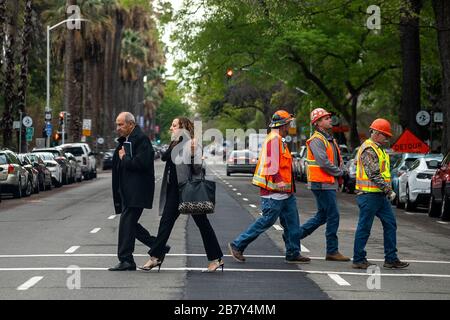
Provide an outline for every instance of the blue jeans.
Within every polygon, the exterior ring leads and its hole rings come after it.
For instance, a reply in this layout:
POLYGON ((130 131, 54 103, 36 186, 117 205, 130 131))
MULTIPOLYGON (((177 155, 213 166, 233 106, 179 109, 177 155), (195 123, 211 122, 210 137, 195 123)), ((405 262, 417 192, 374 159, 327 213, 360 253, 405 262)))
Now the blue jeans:
POLYGON ((274 224, 278 218, 280 218, 280 222, 284 230, 284 238, 286 249, 286 259, 292 259, 297 257, 300 253, 299 220, 298 210, 297 209, 295 196, 291 195, 287 200, 278 200, 263 198, 261 200, 262 216, 257 219, 254 223, 249 226, 247 230, 237 237, 231 244, 239 251, 243 252, 250 243, 274 224))
POLYGON ((334 254, 338 252, 338 240, 337 233, 339 225, 339 212, 336 200, 336 190, 312 190, 315 197, 318 210, 315 216, 310 219, 300 227, 300 239, 302 239, 313 233, 317 228, 326 223, 326 240, 327 254, 334 254))
POLYGON ((383 227, 384 237, 384 247, 385 259, 388 263, 397 260, 396 237, 396 228, 397 230, 396 220, 391 205, 383 193, 366 193, 357 196, 357 201, 360 211, 358 225, 355 235, 353 263, 362 263, 366 258, 367 252, 364 250, 368 240, 372 226, 375 215, 380 219, 383 227))

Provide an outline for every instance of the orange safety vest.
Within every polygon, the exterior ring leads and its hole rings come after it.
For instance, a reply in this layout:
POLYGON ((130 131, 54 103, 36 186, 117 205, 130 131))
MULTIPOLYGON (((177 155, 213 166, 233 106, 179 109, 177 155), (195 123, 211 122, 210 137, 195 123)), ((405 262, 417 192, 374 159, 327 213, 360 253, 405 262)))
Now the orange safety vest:
MULTIPOLYGON (((334 149, 330 142, 326 138, 321 132, 315 131, 315 133, 308 139, 306 143, 307 149, 307 176, 308 182, 316 182, 332 184, 335 183, 335 177, 329 174, 324 170, 316 163, 314 155, 310 148, 310 144, 312 140, 316 138, 321 140, 324 144, 326 148, 326 151, 329 161, 335 165, 334 149)), ((335 140, 333 138, 333 142, 338 152, 338 156, 340 160, 340 163, 342 163, 342 159, 339 148, 335 140)))
POLYGON ((294 191, 292 176, 292 157, 286 144, 282 140, 282 138, 279 134, 272 131, 267 136, 263 144, 253 178, 252 183, 253 184, 269 191, 290 193, 294 191), (276 182, 274 181, 274 177, 277 173, 286 186, 283 188, 278 187, 276 182), (267 146, 271 143, 271 155, 268 159, 267 150, 267 146))

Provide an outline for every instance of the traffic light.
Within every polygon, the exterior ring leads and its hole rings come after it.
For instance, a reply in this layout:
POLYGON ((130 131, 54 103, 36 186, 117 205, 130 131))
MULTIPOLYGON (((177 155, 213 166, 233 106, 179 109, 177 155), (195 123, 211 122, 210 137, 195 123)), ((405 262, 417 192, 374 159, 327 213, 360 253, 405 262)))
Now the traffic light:
POLYGON ((62 135, 61 134, 60 132, 55 132, 54 136, 54 140, 57 141, 61 140, 62 135))
POLYGON ((62 126, 64 123, 65 111, 64 113, 63 111, 59 113, 59 117, 60 125, 62 126))
POLYGON ((226 72, 226 75, 229 80, 231 77, 232 77, 234 73, 233 69, 229 68, 228 68, 226 72))

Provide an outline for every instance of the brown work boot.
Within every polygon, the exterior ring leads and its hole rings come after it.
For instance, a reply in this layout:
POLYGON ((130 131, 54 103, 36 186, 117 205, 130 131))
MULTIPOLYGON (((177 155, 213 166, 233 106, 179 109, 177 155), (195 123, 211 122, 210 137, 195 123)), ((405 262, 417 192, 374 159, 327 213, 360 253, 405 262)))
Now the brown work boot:
POLYGON ((311 259, 308 257, 300 255, 296 256, 298 257, 292 258, 286 258, 285 262, 287 263, 291 263, 304 264, 310 263, 311 259))
POLYGON ((243 252, 240 251, 236 248, 230 243, 228 243, 228 246, 230 253, 235 260, 239 262, 245 262, 246 258, 243 256, 243 252))
POLYGON ((345 262, 343 261, 348 261, 352 260, 350 258, 343 255, 339 252, 337 252, 333 254, 327 254, 326 256, 326 260, 329 261, 340 261, 345 262))
POLYGON ((389 269, 400 269, 405 268, 409 266, 409 263, 400 261, 398 258, 397 260, 390 262, 385 261, 383 267, 389 269))
POLYGON ((363 261, 358 263, 354 263, 352 264, 352 268, 357 269, 366 269, 370 267, 370 266, 377 265, 366 260, 363 261))

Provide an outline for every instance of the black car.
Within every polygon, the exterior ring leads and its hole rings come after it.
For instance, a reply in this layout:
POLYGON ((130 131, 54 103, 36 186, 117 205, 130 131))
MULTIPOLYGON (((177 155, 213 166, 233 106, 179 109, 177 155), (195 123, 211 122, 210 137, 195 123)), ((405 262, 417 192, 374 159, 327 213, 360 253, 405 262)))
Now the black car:
POLYGON ((32 153, 41 152, 47 152, 51 153, 55 156, 54 160, 59 164, 61 165, 62 171, 62 184, 63 184, 67 185, 72 178, 73 175, 70 165, 69 161, 66 156, 64 151, 62 149, 58 148, 45 148, 43 149, 34 149, 33 148, 32 153))
POLYGON ((27 155, 31 162, 33 166, 39 173, 39 178, 40 190, 51 190, 53 185, 52 184, 52 178, 51 173, 47 167, 46 166, 40 155, 36 153, 28 153, 27 155))
POLYGON ((102 164, 102 169, 105 170, 112 169, 112 162, 113 156, 115 149, 110 149, 104 153, 102 164))
POLYGON ((236 150, 232 151, 227 161, 226 170, 227 176, 230 176, 231 173, 249 173, 253 174, 256 168, 257 161, 258 155, 250 150, 236 150))

